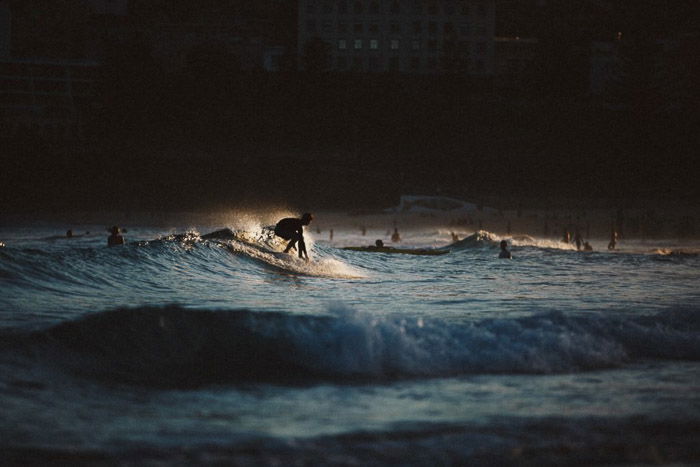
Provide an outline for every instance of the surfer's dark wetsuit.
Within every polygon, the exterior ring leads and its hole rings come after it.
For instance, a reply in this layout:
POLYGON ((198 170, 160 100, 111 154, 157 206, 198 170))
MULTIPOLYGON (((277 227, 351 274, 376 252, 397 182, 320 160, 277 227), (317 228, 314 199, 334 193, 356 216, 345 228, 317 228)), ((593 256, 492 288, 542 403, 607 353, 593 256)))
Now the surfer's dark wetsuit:
POLYGON ((308 225, 314 217, 310 213, 305 213, 300 219, 296 218, 284 218, 277 223, 274 229, 276 235, 286 240, 290 240, 290 241, 285 249, 285 253, 289 252, 295 245, 298 241, 298 253, 299 257, 308 260, 308 256, 305 245, 303 234, 303 226, 308 225))

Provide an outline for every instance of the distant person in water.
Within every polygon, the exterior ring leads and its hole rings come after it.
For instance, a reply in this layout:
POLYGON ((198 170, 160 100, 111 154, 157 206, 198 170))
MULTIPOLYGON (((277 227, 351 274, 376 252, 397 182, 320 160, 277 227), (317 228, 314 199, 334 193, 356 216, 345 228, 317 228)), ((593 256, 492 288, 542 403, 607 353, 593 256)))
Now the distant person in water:
POLYGON ((395 228, 393 233, 391 237, 391 241, 394 242, 401 242, 401 238, 397 228, 395 228))
POLYGON ((510 251, 507 248, 508 245, 506 240, 501 240, 500 245, 501 250, 499 254, 499 258, 504 259, 512 259, 512 255, 510 251))
POLYGON ((614 227, 612 228, 611 229, 611 236, 610 241, 608 245, 608 249, 613 251, 616 247, 618 236, 617 232, 614 227))
POLYGON ((285 218, 279 221, 276 225, 274 231, 276 235, 286 240, 290 240, 284 251, 287 254, 298 243, 298 257, 308 261, 309 258, 307 253, 303 235, 303 226, 309 225, 313 218, 313 216, 309 213, 304 213, 301 218, 285 218))
POLYGON ((369 248, 374 248, 379 249, 384 248, 384 244, 382 240, 381 239, 377 239, 374 246, 370 246, 369 248))
POLYGON ((575 231, 574 238, 573 240, 576 246, 577 251, 578 250, 582 250, 581 249, 583 243, 583 239, 580 232, 578 228, 575 231))
POLYGON ((107 229, 112 233, 108 238, 108 246, 124 245, 125 241, 123 237, 120 232, 120 228, 118 226, 114 226, 110 229, 107 229))
POLYGON ((66 236, 67 238, 71 238, 73 237, 73 233, 71 229, 69 229, 68 231, 67 229, 66 236))
POLYGON ((585 241, 583 245, 584 252, 585 251, 593 251, 593 249, 591 245, 588 241, 585 241))

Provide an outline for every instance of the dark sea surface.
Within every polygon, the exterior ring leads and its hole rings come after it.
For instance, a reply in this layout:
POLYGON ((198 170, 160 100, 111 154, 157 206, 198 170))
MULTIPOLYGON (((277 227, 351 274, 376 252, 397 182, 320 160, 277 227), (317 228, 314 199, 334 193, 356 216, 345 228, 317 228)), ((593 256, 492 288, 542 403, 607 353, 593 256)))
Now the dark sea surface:
POLYGON ((594 242, 594 252, 580 252, 555 240, 507 236, 514 259, 498 260, 498 241, 492 232, 469 232, 463 239, 451 244, 449 232, 430 228, 403 229, 401 245, 391 245, 385 231, 309 233, 310 263, 276 251, 280 246, 251 220, 237 225, 129 226, 126 245, 107 248, 104 226, 73 225, 74 238, 64 238, 65 227, 42 224, 0 228, 0 464, 274 464, 399 465, 700 464, 700 257, 697 242, 623 240, 616 252, 594 242), (436 257, 342 250, 341 247, 374 243, 376 237, 392 246, 443 249, 450 252, 436 257), (225 226, 233 231, 202 237, 225 226))

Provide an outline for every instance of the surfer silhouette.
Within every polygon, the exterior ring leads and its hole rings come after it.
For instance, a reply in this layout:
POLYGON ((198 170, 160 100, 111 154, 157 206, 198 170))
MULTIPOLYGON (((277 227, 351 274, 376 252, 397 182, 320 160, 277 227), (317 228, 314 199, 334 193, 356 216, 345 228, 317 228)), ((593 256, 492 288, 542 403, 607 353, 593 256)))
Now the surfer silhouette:
POLYGON ((511 253, 507 248, 507 241, 503 239, 500 243, 500 246, 501 250, 499 254, 499 258, 504 259, 511 259, 512 257, 511 253))
POLYGON ((295 245, 298 241, 298 252, 299 258, 305 259, 308 261, 309 258, 306 249, 303 234, 303 226, 309 225, 313 218, 313 216, 309 213, 304 213, 301 218, 284 218, 277 223, 274 229, 274 233, 278 236, 286 240, 290 240, 284 251, 286 254, 293 248, 295 248, 295 245))

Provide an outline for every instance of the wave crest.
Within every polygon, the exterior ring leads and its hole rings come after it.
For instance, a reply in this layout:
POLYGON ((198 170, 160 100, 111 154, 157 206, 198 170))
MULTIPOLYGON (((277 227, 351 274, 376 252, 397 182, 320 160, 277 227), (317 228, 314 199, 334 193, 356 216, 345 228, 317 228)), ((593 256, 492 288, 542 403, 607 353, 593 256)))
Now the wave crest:
POLYGON ((80 320, 63 323, 42 332, 30 334, 21 339, 23 345, 31 345, 31 354, 81 375, 102 380, 162 387, 183 387, 244 382, 306 383, 311 380, 352 381, 455 376, 485 373, 521 373, 532 374, 571 372, 618 366, 639 359, 677 359, 700 360, 700 316, 696 310, 683 310, 647 317, 608 317, 597 314, 569 316, 556 312, 512 319, 497 318, 465 323, 458 323, 435 319, 406 319, 379 316, 341 308, 326 316, 306 316, 243 310, 195 310, 169 306, 160 308, 119 309, 87 316, 80 320))

